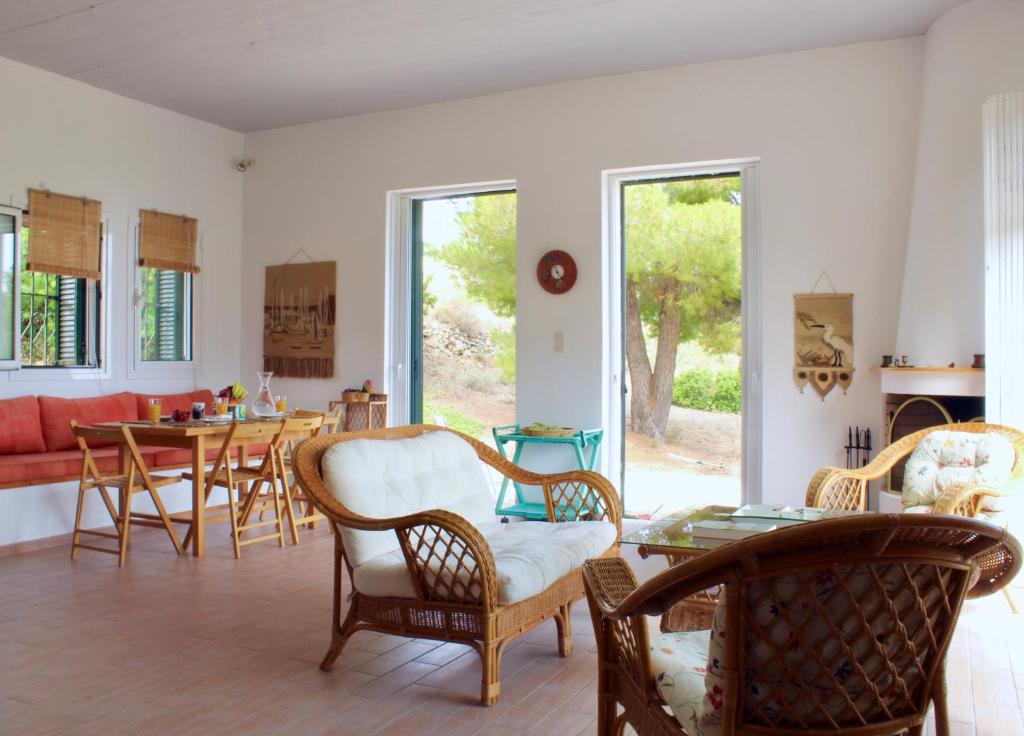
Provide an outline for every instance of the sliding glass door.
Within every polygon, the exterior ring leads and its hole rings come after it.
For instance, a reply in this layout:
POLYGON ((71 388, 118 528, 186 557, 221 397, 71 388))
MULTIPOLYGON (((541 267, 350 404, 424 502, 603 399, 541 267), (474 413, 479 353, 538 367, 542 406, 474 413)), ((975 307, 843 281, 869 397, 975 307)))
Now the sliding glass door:
POLYGON ((409 415, 411 423, 440 423, 483 439, 489 438, 491 427, 515 422, 516 192, 504 189, 436 197, 413 198, 410 203, 410 333, 409 415))

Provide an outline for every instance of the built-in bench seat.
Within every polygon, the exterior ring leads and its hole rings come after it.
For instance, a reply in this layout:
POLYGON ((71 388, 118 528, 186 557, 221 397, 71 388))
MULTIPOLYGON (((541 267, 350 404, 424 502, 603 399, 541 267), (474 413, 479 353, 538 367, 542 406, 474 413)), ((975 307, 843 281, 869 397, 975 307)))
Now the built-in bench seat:
MULTIPOLYGON (((148 413, 148 399, 161 397, 163 414, 168 414, 176 410, 190 410, 193 403, 201 401, 212 411, 214 399, 212 391, 203 389, 184 393, 158 395, 127 392, 101 396, 72 399, 48 396, 26 396, 0 400, 0 488, 19 487, 79 479, 82 466, 82 454, 78 449, 69 423, 73 419, 80 424, 146 419, 148 413)), ((152 470, 191 466, 190 450, 142 446, 143 461, 152 470)), ((112 445, 106 446, 97 445, 93 455, 101 472, 116 472, 118 463, 118 448, 112 445)), ((261 455, 266 447, 251 447, 249 451, 250 456, 261 455)), ((207 450, 207 460, 214 461, 219 448, 207 450)))

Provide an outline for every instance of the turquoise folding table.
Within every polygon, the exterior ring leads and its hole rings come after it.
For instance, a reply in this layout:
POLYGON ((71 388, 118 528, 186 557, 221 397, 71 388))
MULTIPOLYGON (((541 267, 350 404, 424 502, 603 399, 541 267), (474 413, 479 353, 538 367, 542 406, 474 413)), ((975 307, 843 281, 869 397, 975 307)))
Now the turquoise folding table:
MULTIPOLYGON (((559 445, 567 445, 573 449, 578 468, 582 470, 593 470, 596 464, 603 435, 603 429, 576 430, 571 436, 557 437, 547 437, 524 434, 519 424, 494 427, 492 431, 496 447, 502 457, 508 459, 505 447, 506 443, 514 443, 515 447, 511 461, 518 465, 526 444, 559 445), (590 447, 589 458, 585 456, 587 447, 590 447)), ((512 482, 517 502, 505 507, 505 497, 511 479, 505 477, 502 482, 495 509, 497 515, 510 515, 542 520, 548 518, 544 502, 528 502, 519 482, 512 482)))

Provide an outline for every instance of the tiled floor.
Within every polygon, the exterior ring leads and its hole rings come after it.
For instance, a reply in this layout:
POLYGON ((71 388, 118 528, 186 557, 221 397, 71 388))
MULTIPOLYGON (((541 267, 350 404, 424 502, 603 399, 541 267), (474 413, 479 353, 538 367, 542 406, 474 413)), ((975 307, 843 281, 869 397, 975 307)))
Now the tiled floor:
MULTIPOLYGON (((146 529, 137 534, 126 569, 118 570, 114 558, 86 551, 72 564, 64 547, 0 559, 0 735, 157 734, 442 734, 446 736, 533 734, 594 734, 595 646, 584 602, 574 611, 575 654, 566 660, 557 656, 554 626, 549 622, 509 647, 503 661, 502 701, 488 709, 477 705, 480 669, 476 654, 464 646, 359 633, 355 635, 330 675, 316 669, 329 639, 331 539, 327 531, 305 532, 298 548, 256 545, 244 549, 241 561, 232 559, 226 527, 213 525, 207 559, 177 558, 163 535, 146 529)), ((970 604, 950 653, 949 680, 955 733, 1000 736, 1024 733, 1021 704, 1024 690, 1024 625, 1000 596, 970 604)), ((659 564, 629 556, 642 575, 661 569, 659 564)))

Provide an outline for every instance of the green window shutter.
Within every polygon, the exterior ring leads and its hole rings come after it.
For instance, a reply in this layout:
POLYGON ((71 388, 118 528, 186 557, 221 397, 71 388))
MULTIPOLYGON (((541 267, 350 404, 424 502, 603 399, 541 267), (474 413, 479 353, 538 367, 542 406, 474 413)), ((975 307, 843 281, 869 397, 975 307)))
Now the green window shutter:
POLYGON ((181 350, 182 313, 181 300, 182 294, 180 273, 167 270, 160 270, 157 275, 157 349, 158 361, 176 361, 182 359, 181 350))

